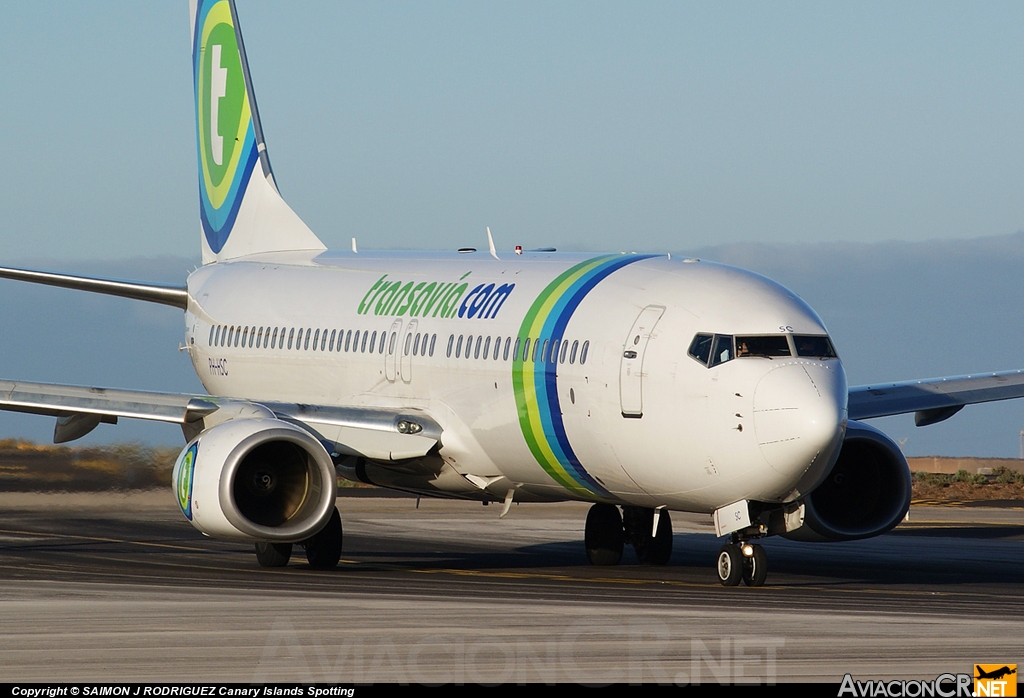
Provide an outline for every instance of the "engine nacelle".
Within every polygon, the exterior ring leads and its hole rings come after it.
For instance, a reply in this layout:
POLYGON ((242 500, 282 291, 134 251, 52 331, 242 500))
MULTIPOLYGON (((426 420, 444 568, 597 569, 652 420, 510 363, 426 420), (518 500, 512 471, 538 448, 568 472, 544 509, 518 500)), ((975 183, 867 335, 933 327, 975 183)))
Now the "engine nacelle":
POLYGON ((217 538, 252 541, 297 542, 309 538, 326 525, 334 509, 337 495, 337 480, 332 460, 318 440, 300 428, 277 419, 238 419, 223 423, 201 432, 180 454, 173 469, 172 482, 181 511, 199 531, 217 538))
POLYGON ((873 537, 889 531, 902 521, 909 510, 912 480, 907 461, 897 445, 880 431, 862 423, 852 421, 847 424, 846 435, 837 460, 826 478, 803 500, 804 512, 803 525, 782 535, 788 538, 805 541, 843 541, 873 537))

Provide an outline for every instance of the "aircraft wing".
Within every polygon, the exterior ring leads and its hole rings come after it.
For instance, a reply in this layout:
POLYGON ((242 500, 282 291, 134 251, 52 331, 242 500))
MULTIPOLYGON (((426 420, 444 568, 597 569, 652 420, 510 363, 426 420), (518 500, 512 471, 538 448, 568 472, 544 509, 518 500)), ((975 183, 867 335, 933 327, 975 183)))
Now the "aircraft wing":
POLYGON ((361 407, 318 406, 289 403, 259 403, 235 398, 152 392, 12 381, 0 381, 0 410, 54 416, 58 418, 54 434, 54 443, 73 441, 87 434, 100 423, 116 423, 119 417, 145 419, 179 424, 191 436, 214 423, 241 416, 275 418, 301 425, 316 436, 331 451, 344 455, 355 455, 377 460, 394 461, 420 457, 427 454, 441 439, 441 428, 430 416, 420 410, 361 407))
POLYGON ((849 419, 859 420, 914 412, 916 426, 925 426, 948 419, 965 406, 971 404, 1024 397, 1024 369, 1003 372, 951 377, 946 377, 884 384, 857 386, 849 388, 848 405, 849 419))

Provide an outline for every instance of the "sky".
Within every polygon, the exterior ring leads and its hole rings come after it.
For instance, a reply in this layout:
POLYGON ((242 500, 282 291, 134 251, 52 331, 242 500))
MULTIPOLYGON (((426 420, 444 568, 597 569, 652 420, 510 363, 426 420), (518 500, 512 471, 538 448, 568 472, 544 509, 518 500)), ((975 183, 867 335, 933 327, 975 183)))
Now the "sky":
MULTIPOLYGON (((658 251, 743 241, 908 240, 977 237, 1016 232, 1024 223, 1023 54, 1018 46, 1024 11, 1021 3, 613 3, 591 2, 441 3, 241 2, 238 7, 268 144, 280 187, 292 206, 331 247, 346 247, 355 235, 363 247, 433 249, 479 244, 488 225, 501 248, 519 244, 602 250, 630 246, 658 251)), ((0 14, 0 154, 8 174, 0 196, 0 245, 5 259, 47 256, 68 259, 192 253, 197 247, 195 150, 187 3, 181 2, 2 3, 0 14)))
MULTIPOLYGON (((953 256, 980 250, 960 281, 991 295, 984 254, 1001 252, 983 241, 1024 230, 1024 57, 1019 40, 1024 3, 604 3, 600 2, 432 3, 272 2, 238 0, 238 11, 276 180, 289 203, 330 247, 346 248, 354 235, 361 249, 444 249, 484 245, 488 225, 500 249, 554 245, 562 250, 713 251, 720 258, 758 268, 764 244, 791 258, 759 267, 803 294, 841 336, 885 328, 892 362, 872 365, 869 338, 843 354, 852 382, 917 377, 911 348, 921 339, 889 318, 872 325, 855 286, 845 307, 827 278, 799 266, 801 260, 841 275, 846 245, 864 245, 882 255, 890 244, 917 245, 913 278, 927 283, 929 246, 953 256)), ((200 251, 187 2, 0 3, 0 160, 7 171, 0 189, 0 262, 63 270, 116 271, 119 276, 180 282, 200 251)), ((4 377, 190 391, 198 385, 176 347, 181 323, 117 300, 71 300, 65 291, 39 290, 25 301, 37 323, 47 323, 56 349, 28 357, 17 343, 3 343, 4 377), (161 370, 122 356, 84 358, 71 336, 101 343, 111 326, 87 320, 114 311, 148 345, 172 332, 152 360, 161 370)), ((974 362, 937 338, 929 342, 928 375, 1017 367, 1013 352, 974 362)), ((950 300, 939 285, 912 299, 898 317, 922 331, 948 327, 950 300)), ((894 305, 874 296, 869 312, 888 313, 894 305)), ((999 453, 1017 454, 1016 428, 999 453)), ((870 253, 855 270, 871 274, 870 253)), ((5 284, 5 299, 24 298, 5 284)), ((1004 267, 994 279, 1014 279, 1004 267)))

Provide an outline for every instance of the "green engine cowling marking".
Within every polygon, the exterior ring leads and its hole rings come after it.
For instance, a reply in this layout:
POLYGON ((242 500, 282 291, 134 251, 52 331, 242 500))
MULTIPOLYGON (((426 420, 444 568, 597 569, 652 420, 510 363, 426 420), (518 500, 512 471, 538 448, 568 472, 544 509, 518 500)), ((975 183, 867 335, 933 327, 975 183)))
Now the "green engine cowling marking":
POLYGON ((173 473, 173 478, 178 504, 183 514, 190 522, 193 518, 192 507, 192 496, 194 475, 198 446, 198 440, 184 450, 176 462, 173 473))

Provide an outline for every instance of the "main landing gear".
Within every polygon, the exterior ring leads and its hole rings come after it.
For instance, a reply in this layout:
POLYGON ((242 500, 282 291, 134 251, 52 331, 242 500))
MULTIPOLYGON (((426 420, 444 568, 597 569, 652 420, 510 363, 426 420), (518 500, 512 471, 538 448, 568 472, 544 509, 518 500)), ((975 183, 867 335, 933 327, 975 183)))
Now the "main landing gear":
MULTIPOLYGON (((305 549, 307 561, 312 569, 331 569, 337 566, 341 555, 343 535, 341 519, 336 506, 326 526, 311 537, 300 543, 305 549)), ((283 567, 288 564, 293 548, 292 543, 279 543, 257 542, 255 546, 257 560, 261 567, 283 567)))
POLYGON ((666 565, 671 557, 673 536, 670 517, 667 511, 660 511, 656 535, 652 535, 655 511, 649 508, 625 506, 621 515, 616 505, 600 503, 593 505, 588 513, 585 530, 585 547, 590 564, 602 566, 613 566, 620 563, 625 543, 632 545, 642 565, 666 565))
POLYGON ((741 580, 748 586, 755 587, 764 585, 767 575, 767 556, 762 546, 741 540, 734 535, 734 541, 723 546, 718 555, 716 568, 719 580, 723 586, 738 586, 741 580))

